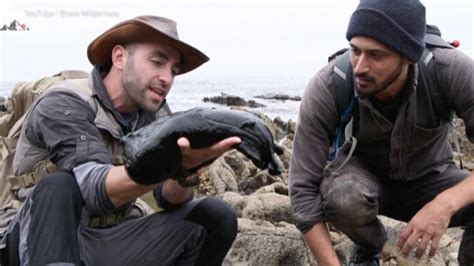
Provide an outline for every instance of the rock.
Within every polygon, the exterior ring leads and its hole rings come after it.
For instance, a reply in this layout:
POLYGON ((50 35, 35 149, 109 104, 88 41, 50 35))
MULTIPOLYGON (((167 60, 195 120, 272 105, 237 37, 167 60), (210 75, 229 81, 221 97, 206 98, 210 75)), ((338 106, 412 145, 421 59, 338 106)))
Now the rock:
POLYGON ((265 193, 242 196, 234 192, 227 192, 222 195, 222 199, 231 205, 236 212, 237 217, 255 220, 264 220, 273 223, 277 223, 281 221, 293 223, 293 218, 291 213, 289 197, 288 196, 274 193, 265 193))
POLYGON ((451 237, 445 234, 441 239, 438 250, 434 257, 428 259, 427 253, 419 260, 414 257, 414 252, 411 252, 408 257, 404 257, 398 249, 396 245, 402 230, 407 224, 384 216, 379 216, 387 231, 387 241, 382 252, 382 258, 389 258, 396 261, 398 265, 450 265, 450 263, 457 262, 457 249, 455 258, 452 255, 452 250, 450 246, 453 240, 451 237))
POLYGON ((198 190, 199 194, 210 195, 218 195, 222 194, 227 191, 238 191, 236 177, 232 169, 225 161, 223 157, 220 157, 211 164, 206 171, 205 171, 200 175, 201 182, 197 190, 198 190))
POLYGON ((301 234, 294 225, 283 222, 273 224, 266 221, 255 221, 243 218, 238 219, 238 234, 230 250, 222 265, 317 265, 314 259, 305 244, 301 234))
MULTIPOLYGON (((387 231, 387 240, 381 254, 381 265, 403 265, 410 266, 433 265, 457 265, 457 251, 459 247, 459 241, 462 231, 458 228, 453 228, 448 230, 448 233, 444 234, 440 242, 438 250, 434 257, 428 258, 426 253, 421 259, 416 259, 413 251, 408 257, 404 257, 398 249, 396 245, 401 232, 406 224, 407 223, 402 222, 383 216, 379 216, 379 218, 384 225, 387 231), (456 236, 454 239, 451 235, 456 236)), ((330 236, 339 258, 342 264, 348 264, 350 256, 354 247, 353 242, 345 235, 331 227, 330 236)))
POLYGON ((259 188, 256 192, 255 190, 254 194, 274 193, 275 193, 288 196, 289 194, 289 190, 287 185, 283 183, 279 182, 274 182, 276 183, 259 188))
POLYGON ((297 124, 290 119, 288 122, 284 122, 280 117, 276 117, 273 121, 275 124, 285 132, 285 136, 293 136, 295 132, 296 125, 297 124))
POLYGON ((247 101, 241 97, 232 95, 228 95, 221 92, 221 96, 207 97, 203 97, 203 102, 209 102, 230 106, 244 106, 254 108, 265 107, 265 105, 259 103, 252 100, 247 101))
POLYGON ((295 101, 301 101, 301 96, 291 96, 284 94, 265 94, 267 95, 263 95, 255 96, 255 98, 265 99, 272 100, 279 100, 284 101, 288 100, 295 101))
POLYGON ((239 192, 240 192, 247 195, 251 194, 261 187, 264 186, 271 184, 278 181, 283 181, 277 176, 273 176, 268 173, 269 172, 264 171, 260 171, 258 174, 252 177, 243 180, 239 182, 238 186, 239 192))
MULTIPOLYGON (((468 165, 468 170, 473 170, 472 165, 474 161, 474 146, 469 141, 466 136, 464 123, 460 118, 455 118, 452 123, 454 128, 455 128, 454 132, 451 132, 450 137, 450 141, 452 149, 455 153, 459 152, 457 150, 456 143, 453 139, 457 139, 457 142, 459 145, 462 161, 468 165)), ((459 160, 454 160, 459 164, 459 160)))
POLYGON ((247 106, 253 108, 261 108, 266 107, 265 105, 257 102, 253 100, 250 100, 247 102, 247 106))
POLYGON ((238 182, 251 176, 255 175, 258 171, 258 169, 249 159, 239 152, 235 150, 233 150, 228 152, 224 155, 224 159, 227 164, 231 167, 235 174, 238 182))
MULTIPOLYGON (((227 191, 233 191, 242 193, 244 195, 248 195, 256 191, 261 187, 277 182, 287 183, 287 170, 279 176, 270 175, 267 171, 262 171, 255 166, 252 162, 239 152, 235 151, 230 151, 211 164, 207 170, 202 173, 200 177, 201 181, 197 190, 198 194, 207 195, 219 195, 227 191)), ((279 160, 277 156, 276 160, 279 160)))

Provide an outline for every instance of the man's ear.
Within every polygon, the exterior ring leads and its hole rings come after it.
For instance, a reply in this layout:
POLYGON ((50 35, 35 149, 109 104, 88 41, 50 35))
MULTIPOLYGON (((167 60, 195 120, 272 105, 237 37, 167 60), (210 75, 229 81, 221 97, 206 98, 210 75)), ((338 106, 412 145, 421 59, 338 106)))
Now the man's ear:
POLYGON ((403 63, 410 65, 416 63, 412 61, 407 58, 403 57, 402 57, 404 61, 403 63))
POLYGON ((124 67, 127 59, 127 51, 123 45, 118 44, 113 47, 111 54, 112 65, 118 69, 122 71, 124 67))

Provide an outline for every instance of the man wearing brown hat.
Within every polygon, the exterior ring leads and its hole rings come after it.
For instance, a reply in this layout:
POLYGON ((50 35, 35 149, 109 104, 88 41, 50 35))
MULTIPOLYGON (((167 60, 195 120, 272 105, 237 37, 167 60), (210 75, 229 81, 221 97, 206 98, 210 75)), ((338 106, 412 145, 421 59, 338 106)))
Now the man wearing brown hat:
POLYGON ((456 167, 447 138, 450 121, 443 118, 443 112, 436 112, 432 96, 433 88, 431 73, 426 71, 423 64, 431 59, 437 78, 434 82, 449 105, 464 122, 468 139, 474 143, 474 129, 473 60, 456 49, 436 47, 430 48, 431 56, 420 62, 425 48, 425 7, 417 0, 362 0, 350 20, 346 36, 350 44, 350 51, 347 55, 347 70, 336 67, 340 59, 333 60, 315 75, 308 85, 301 103, 299 117, 295 135, 289 175, 291 203, 296 223, 309 247, 320 265, 337 265, 341 264, 332 245, 326 225, 327 221, 355 242, 356 247, 348 263, 352 265, 379 265, 378 257, 387 238, 385 228, 376 215, 381 214, 409 223, 401 233, 397 245, 406 257, 412 250, 420 258, 427 251, 431 257, 436 253, 441 237, 449 226, 466 225, 458 257, 460 265, 474 265, 474 173, 456 167), (338 86, 337 76, 343 78, 352 98, 342 110, 352 110, 352 121, 346 129, 347 142, 339 149, 338 126, 349 112, 339 112, 340 90, 346 88, 338 86), (336 159, 328 164, 328 154, 336 154, 336 159), (329 153, 333 142, 335 149, 336 153, 329 153))
POLYGON ((121 137, 169 114, 165 99, 172 86, 175 76, 191 71, 209 60, 204 54, 179 39, 175 22, 166 18, 154 16, 141 16, 117 24, 92 41, 87 50, 88 57, 94 68, 85 86, 93 90, 89 93, 71 79, 59 83, 45 93, 35 104, 23 126, 13 165, 16 176, 30 173, 43 160, 48 158, 60 171, 47 175, 32 189, 10 226, 7 241, 10 265, 220 265, 236 236, 237 223, 235 213, 224 201, 212 197, 193 199, 193 189, 185 184, 196 184, 197 175, 187 171, 221 155, 240 142, 238 137, 227 138, 207 148, 192 149, 186 137, 178 140, 182 156, 182 175, 179 183, 172 178, 158 184, 142 185, 134 182, 120 160, 122 151, 121 137), (153 192, 159 204, 165 211, 146 216, 134 201, 149 190, 153 192))

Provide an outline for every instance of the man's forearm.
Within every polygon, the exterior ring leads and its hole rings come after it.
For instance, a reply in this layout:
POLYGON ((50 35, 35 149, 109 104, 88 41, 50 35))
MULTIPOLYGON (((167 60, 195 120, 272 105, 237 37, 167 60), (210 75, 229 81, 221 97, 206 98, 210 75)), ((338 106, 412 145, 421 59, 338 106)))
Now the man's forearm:
POLYGON ((133 200, 149 191, 153 190, 159 186, 162 186, 162 195, 167 202, 176 205, 186 202, 193 194, 193 189, 191 188, 183 187, 176 181, 169 179, 162 183, 150 185, 142 185, 135 182, 129 177, 124 167, 122 166, 116 166, 111 169, 107 175, 106 180, 106 191, 109 198, 111 200, 115 207, 119 207, 133 200))
POLYGON ((304 236, 305 241, 309 247, 312 253, 318 262, 318 265, 324 266, 335 265, 340 265, 339 261, 330 239, 328 230, 325 223, 319 223, 314 225, 311 230, 307 232, 304 236))
POLYGON ((458 184, 445 191, 441 193, 434 199, 445 203, 447 207, 446 211, 448 211, 451 216, 464 207, 474 202, 474 172, 471 172, 467 178, 458 184))

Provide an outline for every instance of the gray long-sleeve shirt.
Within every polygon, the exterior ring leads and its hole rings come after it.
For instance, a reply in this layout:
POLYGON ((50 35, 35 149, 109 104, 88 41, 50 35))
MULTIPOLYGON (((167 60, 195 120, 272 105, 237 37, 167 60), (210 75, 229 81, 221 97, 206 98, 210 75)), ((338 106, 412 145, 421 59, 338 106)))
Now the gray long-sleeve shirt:
MULTIPOLYGON (((380 174, 380 178, 388 178, 394 180, 411 180, 424 176, 434 169, 441 167, 452 160, 452 153, 447 141, 448 124, 439 124, 428 98, 427 91, 417 90, 418 75, 417 68, 412 68, 411 79, 406 88, 406 95, 399 109, 397 118, 393 123, 379 112, 368 99, 358 101, 358 143, 355 153, 366 161, 371 169, 380 174)), ((339 118, 334 97, 333 71, 334 61, 323 68, 312 78, 307 87, 301 103, 294 142, 289 177, 291 202, 296 224, 304 233, 317 223, 325 220, 321 205, 319 189, 323 176, 323 170, 326 165, 328 152, 339 118)), ((464 120, 469 141, 474 142, 474 99, 473 60, 456 49, 433 49, 435 67, 440 89, 458 116, 464 120)))
MULTIPOLYGON (((113 155, 107 148, 103 140, 101 131, 94 122, 96 115, 90 105, 74 93, 61 90, 49 93, 41 99, 32 111, 26 125, 26 135, 30 143, 39 148, 47 151, 50 160, 61 170, 74 172, 87 207, 90 213, 99 214, 109 213, 117 210, 109 199, 105 190, 105 177, 112 166, 113 160, 113 155)), ((121 127, 122 135, 146 125, 157 118, 157 114, 140 111, 136 119, 131 123, 114 109, 98 71, 94 69, 92 73, 93 84, 92 88, 94 97, 98 98, 101 105, 112 114, 121 127)))

